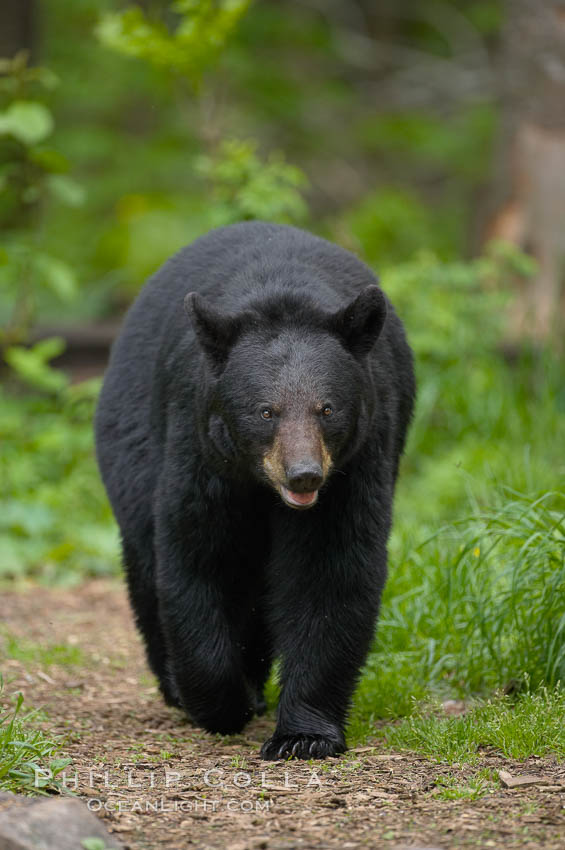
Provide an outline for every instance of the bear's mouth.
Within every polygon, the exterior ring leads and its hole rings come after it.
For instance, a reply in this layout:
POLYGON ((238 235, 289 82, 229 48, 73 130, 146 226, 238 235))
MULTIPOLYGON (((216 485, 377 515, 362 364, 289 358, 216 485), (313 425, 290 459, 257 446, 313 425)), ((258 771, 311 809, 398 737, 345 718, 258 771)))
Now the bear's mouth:
POLYGON ((290 507, 301 510, 309 508, 316 504, 318 497, 318 490, 301 493, 295 492, 290 490, 281 484, 280 487, 280 493, 283 500, 290 507))

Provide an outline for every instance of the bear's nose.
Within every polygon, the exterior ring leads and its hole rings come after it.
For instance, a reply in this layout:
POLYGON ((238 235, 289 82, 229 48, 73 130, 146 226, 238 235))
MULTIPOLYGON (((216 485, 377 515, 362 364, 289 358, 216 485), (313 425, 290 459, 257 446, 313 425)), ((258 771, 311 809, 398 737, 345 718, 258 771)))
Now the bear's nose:
POLYGON ((288 470, 287 477, 287 484, 290 491, 301 493, 311 492, 316 490, 321 486, 323 479, 322 467, 318 464, 313 462, 303 462, 295 464, 288 470))

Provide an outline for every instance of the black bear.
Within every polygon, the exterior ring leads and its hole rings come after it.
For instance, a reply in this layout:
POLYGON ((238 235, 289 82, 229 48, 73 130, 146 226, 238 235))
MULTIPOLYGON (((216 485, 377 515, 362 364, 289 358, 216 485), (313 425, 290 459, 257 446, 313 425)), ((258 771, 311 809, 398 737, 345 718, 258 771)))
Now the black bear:
POLYGON ((149 280, 129 312, 113 348, 96 415, 97 457, 120 531, 131 603, 146 644, 148 659, 167 703, 182 707, 195 722, 211 732, 234 734, 265 708, 263 689, 274 659, 280 658, 280 695, 275 732, 260 750, 263 759, 322 758, 345 751, 344 727, 352 693, 372 640, 387 569, 387 547, 395 482, 415 394, 412 358, 401 323, 370 270, 349 251, 299 229, 262 222, 245 222, 213 231, 178 252, 149 280))

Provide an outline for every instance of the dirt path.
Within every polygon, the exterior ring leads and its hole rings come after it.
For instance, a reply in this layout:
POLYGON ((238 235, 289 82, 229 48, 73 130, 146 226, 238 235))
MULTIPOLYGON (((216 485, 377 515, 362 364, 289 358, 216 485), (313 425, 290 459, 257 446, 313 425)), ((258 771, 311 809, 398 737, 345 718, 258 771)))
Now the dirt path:
POLYGON ((93 582, 73 590, 30 589, 24 592, 2 594, 3 628, 23 642, 77 646, 83 653, 83 664, 70 666, 9 659, 1 661, 6 693, 22 690, 27 705, 44 706, 48 714, 47 727, 68 736, 65 752, 74 760, 66 774, 69 787, 82 795, 128 848, 210 848, 284 850, 299 848, 499 847, 556 849, 565 847, 565 766, 547 758, 514 763, 486 753, 478 767, 503 768, 514 774, 533 773, 546 777, 548 785, 515 790, 497 789, 477 800, 437 800, 437 780, 455 774, 463 786, 478 768, 445 766, 405 754, 392 754, 368 746, 324 763, 264 763, 258 757, 258 748, 273 726, 272 717, 254 721, 242 737, 217 739, 188 724, 178 711, 166 708, 146 667, 140 642, 135 632, 123 589, 106 582, 93 582))

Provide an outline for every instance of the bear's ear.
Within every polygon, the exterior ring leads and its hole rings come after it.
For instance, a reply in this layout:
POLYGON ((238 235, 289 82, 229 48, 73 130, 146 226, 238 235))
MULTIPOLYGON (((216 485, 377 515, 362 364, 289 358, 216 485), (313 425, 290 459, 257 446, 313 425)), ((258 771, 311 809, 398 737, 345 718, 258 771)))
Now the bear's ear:
POLYGON ((184 300, 185 309, 192 321, 200 345, 214 367, 222 367, 227 359, 230 349, 235 342, 241 330, 241 323, 236 316, 221 313, 212 306, 199 294, 192 292, 187 294, 184 300))
POLYGON ((330 326, 331 331, 341 338, 347 347, 356 358, 361 358, 367 355, 379 337, 387 315, 387 307, 385 298, 379 287, 375 285, 369 285, 349 304, 331 317, 330 326))

